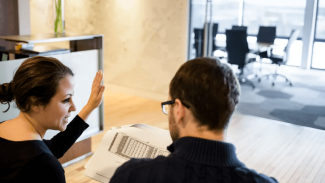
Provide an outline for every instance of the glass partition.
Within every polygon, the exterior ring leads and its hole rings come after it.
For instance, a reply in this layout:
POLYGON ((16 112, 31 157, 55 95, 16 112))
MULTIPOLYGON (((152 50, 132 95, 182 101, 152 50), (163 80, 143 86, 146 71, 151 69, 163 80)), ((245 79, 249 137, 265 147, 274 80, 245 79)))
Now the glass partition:
POLYGON ((270 1, 262 0, 245 0, 244 2, 243 25, 248 26, 248 34, 257 35, 259 26, 276 26, 277 30, 276 31, 277 37, 288 37, 293 29, 300 29, 300 36, 301 38, 304 22, 304 16, 305 12, 306 0, 274 0, 270 1))
POLYGON ((315 35, 313 52, 312 63, 312 68, 321 69, 325 69, 325 59, 324 55, 325 45, 325 0, 319 0, 318 4, 317 15, 316 24, 316 28, 315 35))
POLYGON ((218 23, 218 33, 220 33, 224 34, 226 29, 231 29, 233 25, 238 25, 239 18, 240 0, 226 0, 228 1, 220 0, 213 0, 212 3, 212 23, 218 23))
POLYGON ((206 14, 206 4, 207 4, 206 0, 192 0, 190 4, 190 19, 189 26, 190 24, 189 31, 189 48, 188 59, 192 59, 201 56, 203 56, 203 36, 204 38, 203 31, 206 14))
POLYGON ((248 35, 255 36, 257 35, 260 26, 276 26, 276 37, 275 43, 276 47, 281 48, 277 50, 285 49, 283 48, 287 45, 287 40, 290 34, 293 29, 297 29, 300 31, 299 35, 299 39, 294 42, 290 51, 289 61, 288 59, 287 65, 300 66, 301 62, 302 43, 301 39, 304 22, 304 16, 305 12, 306 0, 274 0, 270 1, 260 0, 245 0, 243 8, 243 25, 248 27, 247 31, 248 35))
MULTIPOLYGON (((291 48, 289 59, 286 65, 301 66, 302 44, 302 35, 305 18, 305 10, 307 0, 274 0, 270 1, 262 0, 229 0, 225 1, 221 0, 191 0, 190 5, 189 50, 189 59, 192 59, 198 56, 203 56, 204 33, 204 27, 207 13, 209 16, 209 20, 211 20, 211 26, 218 23, 217 34, 213 39, 219 42, 225 42, 226 38, 224 33, 226 29, 231 29, 233 25, 240 25, 247 26, 248 42, 256 42, 256 36, 260 26, 277 26, 276 35, 275 46, 280 50, 286 46, 288 39, 292 30, 297 29, 300 31, 298 40, 294 42, 291 48), (211 7, 207 8, 208 2, 211 2, 211 7), (211 10, 211 18, 210 15, 210 8, 211 10)), ((325 50, 325 0, 319 0, 316 26, 314 48, 313 53, 312 68, 325 69, 325 58, 322 54, 322 51, 325 50)), ((220 56, 215 52, 220 51, 221 56, 225 53, 219 50, 218 50, 214 52, 214 56, 220 56)))

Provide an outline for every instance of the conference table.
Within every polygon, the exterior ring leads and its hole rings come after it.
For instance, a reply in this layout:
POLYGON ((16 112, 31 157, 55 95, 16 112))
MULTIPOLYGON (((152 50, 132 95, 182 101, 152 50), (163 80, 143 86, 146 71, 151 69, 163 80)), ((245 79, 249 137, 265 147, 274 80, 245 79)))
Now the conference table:
MULTIPOLYGON (((268 48, 273 46, 275 45, 271 43, 255 42, 248 42, 248 45, 250 52, 258 53, 259 52, 267 51, 268 48)), ((219 50, 223 50, 226 51, 226 41, 215 41, 216 45, 219 50)))

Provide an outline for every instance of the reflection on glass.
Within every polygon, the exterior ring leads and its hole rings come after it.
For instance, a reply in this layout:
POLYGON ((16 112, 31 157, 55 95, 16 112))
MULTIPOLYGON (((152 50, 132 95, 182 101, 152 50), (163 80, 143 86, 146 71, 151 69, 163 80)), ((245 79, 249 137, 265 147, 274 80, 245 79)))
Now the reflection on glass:
POLYGON ((313 53, 312 62, 312 68, 323 69, 325 69, 325 59, 324 54, 325 46, 325 42, 320 42, 321 40, 325 41, 325 0, 319 0, 318 7, 317 19, 316 26, 315 38, 316 40, 314 43, 313 53))
MULTIPOLYGON (((195 30, 203 29, 204 27, 206 11, 206 0, 192 0, 191 3, 190 27, 189 34, 190 32, 190 36, 189 45, 190 43, 189 52, 189 59, 191 59, 195 58, 200 51, 196 49, 200 49, 202 52, 202 46, 201 42, 203 41, 203 37, 202 35, 198 35, 196 36, 200 38, 195 39, 194 29, 195 30)), ((197 31, 195 32, 199 32, 201 31, 197 31)))
POLYGON ((319 0, 318 9, 317 17, 316 32, 315 38, 318 39, 324 39, 325 41, 325 0, 319 0))
POLYGON ((239 10, 240 4, 240 0, 226 0, 228 1, 220 0, 213 0, 212 3, 212 21, 213 23, 217 23, 219 24, 218 28, 218 32, 221 33, 225 33, 226 28, 227 29, 231 29, 232 25, 238 25, 239 10))
POLYGON ((300 29, 300 38, 301 36, 302 30, 304 23, 304 14, 305 10, 306 0, 274 0, 270 1, 260 0, 245 0, 244 2, 243 25, 248 27, 248 34, 256 35, 258 32, 259 26, 276 26, 277 28, 276 33, 277 37, 288 37, 293 29, 300 29))
MULTIPOLYGON (((212 4, 212 10, 211 23, 218 23, 218 32, 224 33, 226 29, 231 29, 232 25, 238 25, 238 21, 239 5, 240 0, 226 0, 228 1, 220 0, 211 0, 212 4)), ((207 0, 191 0, 191 6, 190 39, 189 55, 189 59, 192 59, 196 57, 198 51, 195 49, 199 49, 195 43, 195 38, 194 29, 203 29, 204 27, 206 12, 206 8, 207 0)))
POLYGON ((325 69, 325 60, 324 58, 325 42, 314 42, 313 54, 312 63, 312 68, 323 69, 325 69))

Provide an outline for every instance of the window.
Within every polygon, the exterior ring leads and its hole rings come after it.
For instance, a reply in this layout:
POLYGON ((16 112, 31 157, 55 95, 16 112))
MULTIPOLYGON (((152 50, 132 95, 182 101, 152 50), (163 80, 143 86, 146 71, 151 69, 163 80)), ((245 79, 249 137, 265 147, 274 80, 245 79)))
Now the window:
MULTIPOLYGON (((199 29, 203 29, 204 27, 205 20, 206 14, 206 1, 204 0, 192 0, 190 6, 191 8, 190 13, 191 11, 190 17, 190 21, 189 40, 189 51, 188 55, 189 59, 191 59, 195 58, 199 55, 202 55, 202 53, 201 53, 203 49, 202 46, 204 45, 200 42, 201 43, 198 43, 198 39, 195 40, 195 37, 194 30, 199 29), (198 50, 199 48, 200 50, 200 51, 198 50)), ((203 35, 200 34, 200 38, 199 41, 203 41, 203 35)))
POLYGON ((290 33, 291 33, 292 29, 300 29, 300 38, 301 36, 302 30, 304 23, 304 14, 305 10, 306 0, 274 0, 270 1, 262 0, 245 0, 244 2, 243 25, 248 27, 248 34, 257 35, 259 26, 276 26, 277 28, 276 32, 278 37, 289 37, 290 33))
POLYGON ((225 33, 226 29, 231 29, 232 27, 232 25, 238 25, 239 12, 240 4, 240 0, 226 0, 228 1, 220 0, 213 0, 212 3, 212 23, 218 23, 218 32, 221 33, 225 33))
MULTIPOLYGON (((276 33, 277 38, 275 41, 275 45, 281 49, 285 47, 287 43, 287 39, 293 29, 300 29, 300 38, 301 38, 304 22, 304 14, 305 10, 306 0, 274 0, 270 1, 262 0, 244 0, 243 21, 243 25, 248 27, 248 35, 257 35, 260 26, 277 26, 276 33)), ((296 40, 293 44, 290 52, 290 56, 287 65, 299 66, 301 62, 302 42, 301 40, 296 40)))
POLYGON ((319 0, 318 4, 317 17, 316 27, 315 36, 313 53, 312 64, 312 68, 323 69, 325 69, 325 59, 324 55, 325 45, 325 0, 319 0))

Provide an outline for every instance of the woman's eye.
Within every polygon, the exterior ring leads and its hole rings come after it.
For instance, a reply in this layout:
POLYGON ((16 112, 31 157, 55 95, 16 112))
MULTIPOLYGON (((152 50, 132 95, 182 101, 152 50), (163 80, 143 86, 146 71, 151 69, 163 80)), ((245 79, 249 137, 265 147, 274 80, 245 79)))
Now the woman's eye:
POLYGON ((69 103, 70 102, 70 98, 66 99, 62 102, 66 103, 69 103))

